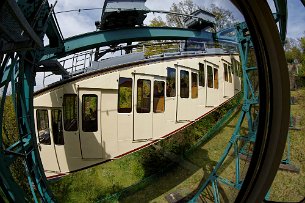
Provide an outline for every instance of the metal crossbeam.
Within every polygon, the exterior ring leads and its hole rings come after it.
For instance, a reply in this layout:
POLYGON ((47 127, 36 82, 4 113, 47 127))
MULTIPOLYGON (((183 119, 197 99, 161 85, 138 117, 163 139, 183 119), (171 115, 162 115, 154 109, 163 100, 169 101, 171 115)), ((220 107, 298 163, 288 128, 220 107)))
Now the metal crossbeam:
POLYGON ((237 33, 236 37, 239 43, 239 48, 242 65, 243 77, 243 103, 242 110, 235 128, 230 140, 225 149, 221 157, 208 178, 200 187, 197 192, 190 201, 191 203, 196 202, 201 195, 204 190, 206 190, 209 185, 211 185, 214 197, 214 202, 220 202, 219 194, 217 185, 219 181, 227 185, 235 188, 240 189, 243 181, 240 176, 240 156, 239 141, 241 136, 240 132, 242 124, 245 118, 247 119, 249 132, 245 139, 247 139, 256 134, 255 121, 251 112, 252 109, 255 104, 258 104, 258 99, 256 95, 255 96, 255 91, 251 82, 248 75, 250 71, 256 70, 256 68, 249 69, 248 64, 248 60, 250 48, 252 44, 250 36, 246 34, 248 29, 245 23, 242 23, 236 26, 235 31, 237 33), (234 182, 227 179, 218 175, 218 172, 228 155, 232 148, 234 149, 235 165, 235 178, 234 182))
MULTIPOLYGON (((47 184, 37 147, 34 123, 33 106, 34 68, 39 61, 49 59, 57 59, 78 52, 99 47, 122 43, 128 43, 136 41, 155 40, 182 40, 192 38, 199 38, 206 41, 212 41, 227 42, 235 44, 239 43, 239 47, 241 55, 244 78, 244 103, 238 123, 221 159, 217 164, 209 178, 201 187, 192 200, 194 203, 204 189, 211 183, 215 201, 220 202, 218 187, 219 181, 227 182, 224 178, 220 178, 217 174, 218 170, 222 165, 231 148, 235 147, 235 155, 239 158, 238 147, 237 143, 240 137, 239 131, 241 124, 245 117, 248 119, 248 125, 250 130, 249 135, 252 139, 255 132, 256 126, 250 113, 252 106, 259 101, 255 94, 254 88, 249 86, 250 80, 246 77, 249 71, 257 70, 254 67, 248 68, 246 63, 248 55, 249 47, 252 46, 249 36, 240 35, 234 36, 227 35, 230 30, 223 31, 217 34, 208 32, 174 28, 161 28, 141 27, 129 29, 124 29, 108 31, 98 31, 72 37, 64 40, 59 29, 53 10, 54 6, 49 6, 48 1, 44 0, 29 1, 25 0, 18 0, 18 5, 14 12, 22 7, 21 12, 14 13, 16 19, 28 34, 29 38, 37 45, 41 45, 43 37, 46 35, 50 38, 50 45, 39 50, 32 43, 25 46, 15 47, 8 49, 1 48, 0 53, 6 54, 0 56, 1 60, 0 75, 0 86, 3 90, 0 100, 0 177, 0 186, 7 200, 11 202, 22 202, 26 201, 24 192, 16 182, 10 170, 11 164, 15 161, 17 157, 21 157, 26 173, 27 178, 34 202, 55 202, 54 198, 47 184), (3 111, 9 86, 11 86, 19 134, 17 142, 7 148, 3 140, 3 111), (34 51, 20 51, 20 48, 32 49, 34 51), (8 51, 15 54, 8 54, 8 51), (238 43, 235 39, 239 39, 238 43)), ((287 15, 286 10, 287 4, 287 0, 275 0, 276 8, 278 12, 276 16, 280 26, 280 31, 283 41, 285 34, 287 15)), ((237 176, 235 182, 229 183, 238 189, 241 185, 242 181, 239 176, 239 159, 236 162, 237 176)), ((0 35, 1 40, 11 39, 13 37, 8 35, 8 30, 4 29, 5 36, 0 35)), ((237 33, 245 34, 244 30, 246 25, 242 24, 237 29, 237 33)), ((15 1, 10 0, 6 0, 12 9, 16 7, 15 1)), ((1 2, 0 9, 2 9, 5 3, 1 2)))

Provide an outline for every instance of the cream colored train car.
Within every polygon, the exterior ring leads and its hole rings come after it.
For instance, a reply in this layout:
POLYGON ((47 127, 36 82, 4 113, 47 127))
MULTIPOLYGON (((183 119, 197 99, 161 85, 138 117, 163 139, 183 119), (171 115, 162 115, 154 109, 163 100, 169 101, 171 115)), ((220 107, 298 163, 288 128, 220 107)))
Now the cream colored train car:
POLYGON ((118 158, 147 146, 157 141, 165 138, 182 129, 203 117, 220 105, 226 102, 241 90, 241 78, 238 55, 221 54, 217 55, 197 54, 144 60, 97 70, 68 79, 36 92, 34 98, 34 110, 36 130, 40 154, 47 178, 53 178, 110 160, 118 158))

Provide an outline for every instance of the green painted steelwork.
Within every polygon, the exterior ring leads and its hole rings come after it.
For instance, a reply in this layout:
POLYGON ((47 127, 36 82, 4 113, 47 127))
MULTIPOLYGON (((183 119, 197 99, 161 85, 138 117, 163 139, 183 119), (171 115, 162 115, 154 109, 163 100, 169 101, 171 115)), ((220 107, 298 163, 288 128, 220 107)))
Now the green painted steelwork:
MULTIPOLYGON (((216 40, 236 43, 234 38, 227 37, 220 34, 216 37, 216 35, 207 32, 174 28, 159 28, 141 27, 108 31, 98 31, 72 37, 64 40, 62 36, 53 10, 55 5, 49 5, 48 0, 35 0, 31 1, 23 0, 18 0, 17 3, 28 23, 40 39, 39 45, 46 34, 50 40, 50 46, 37 50, 33 45, 26 47, 35 50, 26 52, 17 50, 14 52, 7 53, 1 61, 0 74, 0 87, 3 91, 0 99, 1 103, 0 116, 0 180, 0 186, 5 197, 0 197, 11 202, 19 202, 32 201, 26 197, 24 192, 14 179, 10 167, 18 158, 21 158, 32 195, 35 202, 55 202, 54 198, 48 187, 39 155, 37 147, 34 123, 33 108, 33 92, 35 73, 35 67, 40 60, 53 59, 57 59, 78 52, 99 47, 104 46, 137 41, 154 40, 166 40, 196 38, 200 38, 206 41, 212 41, 216 40), (3 111, 9 86, 11 86, 13 100, 18 128, 18 141, 8 146, 3 139, 5 135, 3 124, 3 111)), ((207 184, 211 183, 214 190, 215 201, 219 201, 218 182, 217 169, 221 166, 229 151, 233 147, 237 147, 236 143, 239 136, 239 129, 244 118, 248 117, 248 125, 252 135, 255 129, 250 113, 251 107, 258 102, 254 95, 253 87, 244 91, 244 104, 242 114, 239 119, 238 124, 226 149, 224 154, 219 161, 207 182, 200 189, 201 193, 206 188, 207 184)), ((275 2, 278 13, 277 17, 280 23, 280 30, 283 40, 286 33, 287 10, 286 12, 287 0, 277 0, 275 2)), ((239 41, 244 77, 250 69, 246 69, 247 54, 251 44, 249 39, 240 36, 239 39, 244 39, 239 41)), ((236 179, 233 185, 239 188, 242 180, 239 179, 239 162, 236 162, 236 179)), ((244 82, 244 88, 249 85, 249 78, 245 77, 244 82)), ((193 199, 195 201, 199 194, 198 192, 193 199)), ((4 4, 0 3, 0 7, 4 4)))
POLYGON ((213 34, 205 31, 200 31, 192 30, 177 28, 170 28, 148 27, 136 27, 136 28, 101 31, 97 31, 75 36, 64 40, 64 48, 52 48, 48 46, 42 51, 42 56, 41 60, 44 60, 57 58, 61 58, 66 56, 72 54, 86 50, 104 46, 107 46, 115 44, 135 42, 136 41, 161 40, 182 40, 190 38, 200 38, 207 41, 214 41, 213 34))
POLYGON ((288 16, 287 5, 287 0, 274 0, 274 4, 276 9, 276 21, 279 22, 279 31, 281 38, 282 42, 284 43, 286 38, 287 30, 287 20, 288 16))
POLYGON ((242 124, 246 118, 247 119, 248 127, 248 133, 246 137, 251 137, 256 134, 257 127, 255 124, 255 120, 252 115, 253 107, 258 104, 258 97, 249 76, 249 72, 256 71, 256 69, 248 67, 248 63, 250 48, 253 47, 250 35, 247 35, 248 31, 247 25, 244 23, 240 23, 242 24, 237 25, 235 30, 239 44, 239 51, 242 64, 243 80, 243 101, 242 110, 232 135, 229 142, 226 147, 222 155, 211 173, 207 179, 199 188, 193 198, 188 202, 195 203, 203 192, 211 185, 214 198, 214 202, 219 203, 220 199, 218 187, 219 181, 227 185, 236 189, 240 190, 243 182, 240 172, 240 155, 239 142, 241 135, 241 130, 242 124), (225 160, 229 154, 232 148, 235 160, 235 180, 233 181, 227 179, 222 177, 218 174, 219 170, 223 165, 225 160))
POLYGON ((11 0, 6 0, 0 7, 6 4, 10 6, 13 14, 5 16, 6 20, 2 25, 11 26, 10 29, 4 30, 7 36, 15 36, 21 29, 21 35, 29 38, 28 42, 21 45, 15 46, 11 49, 1 48, 0 53, 0 88, 2 91, 0 97, 1 102, 0 115, 0 180, 0 185, 3 195, 1 199, 11 202, 54 202, 54 198, 51 191, 49 190, 37 147, 34 123, 33 95, 35 80, 35 67, 37 62, 37 45, 43 45, 43 37, 47 34, 50 39, 51 45, 57 47, 61 45, 61 40, 58 29, 55 25, 55 20, 52 14, 54 6, 50 6, 47 0, 40 0, 30 1, 20 0, 16 3, 11 0), (11 98, 14 108, 15 118, 18 132, 14 141, 9 137, 5 126, 4 109, 6 102, 11 98), (25 188, 21 187, 19 182, 28 183, 28 188, 31 195, 24 191, 25 188), (18 174, 26 178, 24 180, 18 179, 18 174), (18 166, 18 171, 13 168, 18 166))

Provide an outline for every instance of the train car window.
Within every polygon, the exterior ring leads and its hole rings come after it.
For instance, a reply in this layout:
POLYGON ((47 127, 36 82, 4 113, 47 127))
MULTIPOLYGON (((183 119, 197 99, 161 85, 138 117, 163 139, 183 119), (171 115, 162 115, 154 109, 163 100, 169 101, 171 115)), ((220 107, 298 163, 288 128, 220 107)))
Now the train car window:
POLYGON ((161 113, 165 111, 165 91, 164 93, 165 87, 165 82, 161 81, 154 81, 154 88, 153 105, 153 112, 156 113, 161 113))
POLYGON ((242 68, 240 62, 237 62, 238 73, 238 77, 241 77, 242 75, 242 68))
POLYGON ((218 89, 218 83, 219 85, 218 78, 218 69, 214 68, 214 89, 218 89))
POLYGON ((207 65, 207 78, 208 86, 209 88, 213 88, 213 70, 211 66, 207 65))
POLYGON ((63 110, 64 126, 64 130, 67 131, 77 131, 78 127, 78 112, 77 107, 78 109, 77 102, 77 95, 75 94, 65 94, 63 98, 63 110))
POLYGON ((62 111, 58 109, 53 109, 51 112, 51 116, 52 128, 54 143, 57 145, 64 145, 63 127, 62 124, 62 111))
POLYGON ((141 79, 137 80, 137 113, 148 113, 150 112, 151 96, 151 81, 149 80, 148 80, 141 79))
POLYGON ((204 64, 200 63, 199 63, 199 86, 200 86, 204 87, 205 85, 205 77, 204 64))
POLYGON ((49 127, 48 112, 47 110, 43 109, 37 109, 36 114, 37 129, 38 133, 39 143, 42 144, 47 145, 51 145, 50 131, 49 127))
POLYGON ((166 96, 169 97, 175 97, 176 95, 176 69, 172 68, 167 68, 167 72, 166 89, 166 96))
POLYGON ((194 98, 198 98, 198 75, 197 73, 193 73, 192 71, 191 76, 192 83, 191 81, 192 86, 191 89, 191 95, 192 93, 191 97, 194 98))
POLYGON ((98 102, 97 104, 98 99, 97 95, 91 94, 84 94, 82 97, 82 130, 85 132, 95 132, 98 130, 98 126, 97 111, 98 110, 97 108, 98 102))
POLYGON ((228 66, 229 80, 230 83, 232 83, 232 66, 228 66))
POLYGON ((183 98, 189 98, 189 72, 184 70, 181 70, 180 73, 180 97, 183 98))
POLYGON ((224 77, 225 81, 229 82, 228 81, 228 68, 226 63, 222 64, 224 65, 224 77))
POLYGON ((233 58, 232 60, 233 72, 234 75, 237 75, 237 61, 233 58))
POLYGON ((119 81, 118 101, 118 112, 121 113, 128 113, 132 112, 132 79, 130 78, 120 78, 119 81))

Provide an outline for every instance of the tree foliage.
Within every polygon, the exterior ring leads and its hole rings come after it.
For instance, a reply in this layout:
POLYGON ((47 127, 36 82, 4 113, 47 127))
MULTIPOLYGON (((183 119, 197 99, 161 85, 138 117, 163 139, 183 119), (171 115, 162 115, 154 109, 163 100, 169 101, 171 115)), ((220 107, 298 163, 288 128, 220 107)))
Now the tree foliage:
MULTIPOLYGON (((294 63, 296 62, 301 64, 301 68, 299 70, 299 75, 304 76, 305 76, 305 36, 304 36, 298 39, 288 38, 287 39, 284 47, 285 51, 286 59, 288 63, 294 63)), ((305 33, 303 34, 305 35, 305 33)))
POLYGON ((216 31, 223 30, 221 29, 232 27, 237 23, 237 21, 232 12, 229 10, 219 7, 214 4, 211 4, 211 8, 207 9, 210 12, 215 15, 216 23, 216 31))
MULTIPOLYGON (((195 4, 194 3, 192 0, 184 0, 177 3, 173 3, 170 9, 170 12, 177 13, 188 14, 188 15, 199 9, 199 6, 195 4)), ((169 26, 174 27, 180 27, 180 28, 184 27, 183 19, 186 17, 174 15, 168 14, 166 17, 167 23, 169 26)))
POLYGON ((150 21, 150 25, 148 26, 155 27, 162 27, 166 26, 166 22, 159 16, 158 16, 154 18, 150 21))
MULTIPOLYGON (((211 4, 210 8, 204 8, 206 7, 196 5, 193 1, 194 0, 184 0, 177 3, 173 3, 170 9, 170 12, 186 14, 190 14, 199 9, 205 10, 210 12, 215 15, 216 20, 216 24, 215 27, 216 31, 229 27, 232 27, 237 21, 233 14, 230 10, 219 7, 214 4, 211 4)), ((166 17, 167 23, 170 26, 175 27, 179 27, 183 28, 184 26, 183 19, 185 18, 184 16, 180 16, 168 14, 166 17)))

